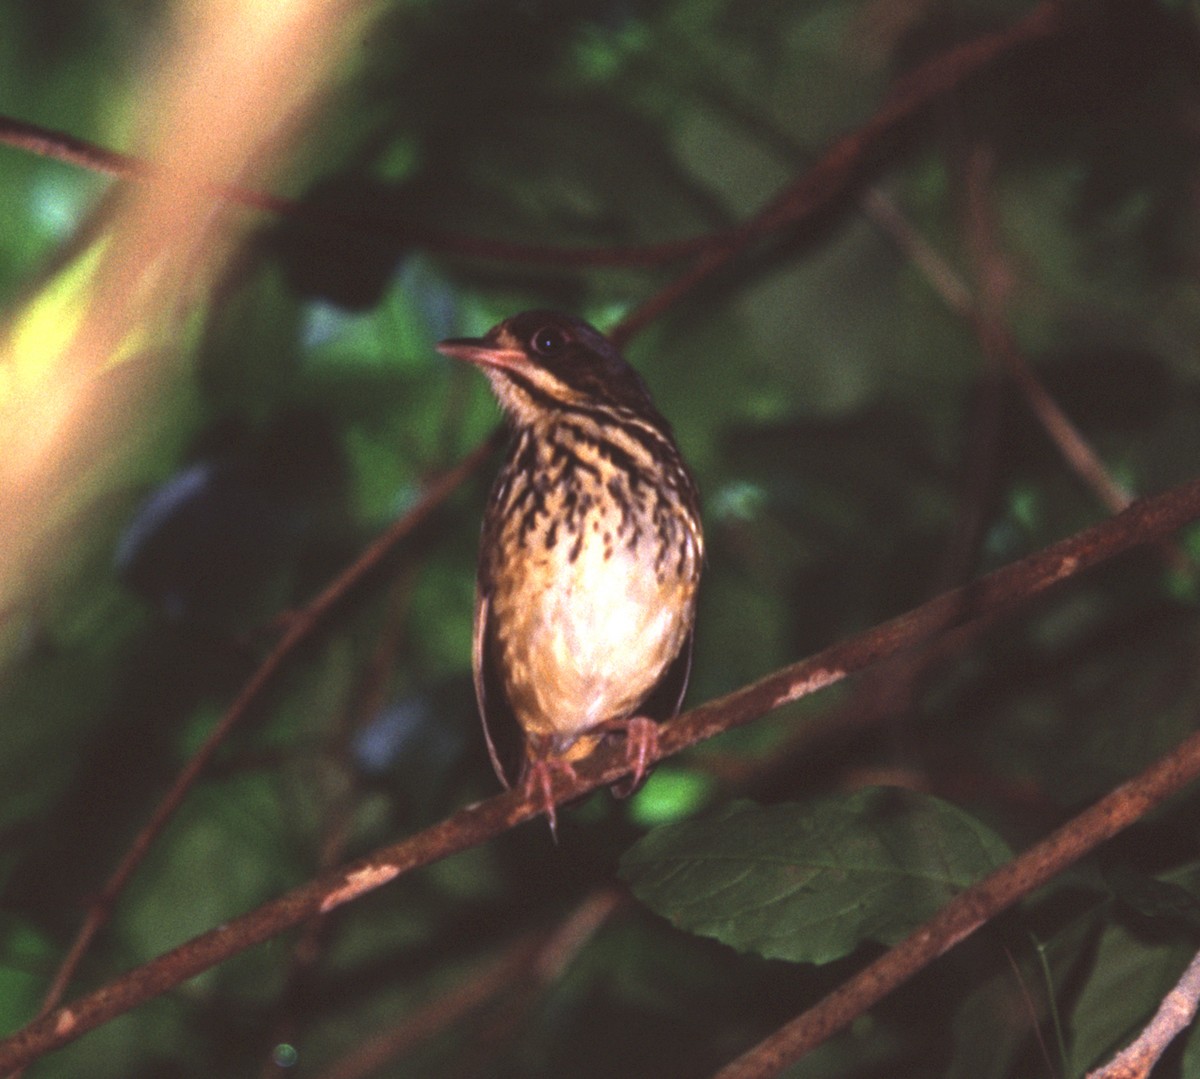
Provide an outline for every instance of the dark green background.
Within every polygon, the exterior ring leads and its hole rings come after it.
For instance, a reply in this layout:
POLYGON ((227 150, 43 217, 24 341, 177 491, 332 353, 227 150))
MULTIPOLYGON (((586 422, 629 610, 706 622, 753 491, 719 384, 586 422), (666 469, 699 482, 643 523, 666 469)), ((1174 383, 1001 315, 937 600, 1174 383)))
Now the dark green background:
MULTIPOLYGON (((456 257, 429 236, 439 232, 569 247, 635 245, 709 233, 743 221, 884 102, 895 78, 958 43, 1019 20, 1031 5, 1011 2, 511 2, 390 3, 356 51, 328 114, 276 188, 303 200, 294 219, 265 219, 200 318, 187 387, 158 448, 78 518, 86 543, 60 592, 38 610, 8 611, 0 675, 0 1030, 28 1020, 84 908, 161 794, 278 634, 277 617, 306 601, 498 422, 484 379, 433 351, 439 337, 476 332, 527 306, 559 307, 610 327, 680 270, 456 257), (177 507, 160 521, 145 506, 154 491, 177 507), (187 476, 206 478, 203 497, 185 498, 187 476)), ((672 423, 703 491, 709 551, 690 700, 699 703, 1096 521, 1107 511, 1068 467, 966 321, 863 207, 873 189, 975 290, 967 164, 982 149, 993 164, 976 190, 1012 284, 1003 318, 1028 361, 1120 482, 1142 494, 1194 477, 1200 458, 1200 53, 1194 5, 1119 0, 1079 4, 1080 22, 1059 40, 1009 55, 908 126, 828 213, 753 246, 626 348, 672 423)), ((955 804, 1020 849, 1184 737, 1197 714, 1196 534, 1184 534, 1174 560, 1141 551, 1065 586, 905 683, 850 683, 668 763, 630 804, 599 797, 563 814, 557 848, 538 822, 338 910, 311 975, 288 985, 292 937, 257 948, 43 1061, 33 1076, 259 1075, 282 1031, 300 1053, 293 1075, 311 1075, 452 987, 522 933, 557 927, 593 889, 614 883, 618 857, 651 826, 720 808, 733 796, 803 805, 871 782, 912 786, 955 804), (844 720, 796 757, 786 747, 801 724, 837 714, 844 720)), ((345 822, 344 858, 406 834, 496 790, 475 716, 468 669, 475 544, 490 466, 460 489, 294 662, 282 688, 229 743, 130 885, 74 988, 84 990, 313 876, 328 829, 345 822), (392 739, 369 769, 361 750, 364 731, 392 739)), ((956 952, 790 1073, 807 1077, 1075 1075, 1141 1024, 1197 945, 1197 800, 1187 796, 956 952)), ((679 930, 634 903, 620 910, 552 984, 518 986, 381 1071, 394 1076, 706 1076, 857 969, 878 945, 823 967, 761 959, 679 930)), ((158 3, 44 2, 0 6, 0 112, 120 149, 139 55, 163 16, 158 3)), ((12 306, 34 294, 112 181, 77 168, 0 147, 0 295, 12 306)), ((1155 1076, 1181 1074, 1182 1047, 1155 1076)))

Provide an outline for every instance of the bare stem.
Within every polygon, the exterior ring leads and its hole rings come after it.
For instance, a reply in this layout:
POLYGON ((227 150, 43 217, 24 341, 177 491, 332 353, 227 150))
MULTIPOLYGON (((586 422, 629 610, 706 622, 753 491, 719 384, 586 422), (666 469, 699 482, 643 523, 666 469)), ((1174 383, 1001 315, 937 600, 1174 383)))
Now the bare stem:
POLYGON ((493 440, 485 440, 457 465, 431 483, 420 500, 302 610, 292 615, 281 638, 177 777, 89 907, 82 924, 47 990, 40 1014, 45 1015, 59 1003, 93 941, 109 919, 118 896, 222 744, 260 702, 302 644, 317 632, 347 595, 369 574, 471 474, 481 465, 493 447, 493 440))

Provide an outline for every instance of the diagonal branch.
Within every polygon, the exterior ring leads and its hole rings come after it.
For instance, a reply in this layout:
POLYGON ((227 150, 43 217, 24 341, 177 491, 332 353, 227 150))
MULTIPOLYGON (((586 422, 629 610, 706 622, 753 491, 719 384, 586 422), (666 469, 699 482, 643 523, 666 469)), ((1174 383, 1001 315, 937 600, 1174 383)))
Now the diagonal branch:
POLYGON ((283 635, 173 783, 97 895, 91 901, 83 921, 43 1000, 41 1015, 58 1005, 93 941, 109 919, 118 896, 222 744, 260 702, 301 646, 323 627, 344 599, 395 550, 398 544, 430 516, 487 457, 495 446, 495 437, 483 441, 469 455, 430 484, 420 500, 302 610, 293 614, 283 635))
MULTIPOLYGON (((714 237, 701 236, 650 244, 575 248, 482 238, 429 227, 391 215, 360 213, 308 205, 301 201, 239 185, 212 185, 210 194, 233 205, 281 217, 293 217, 326 231, 357 234, 371 241, 378 241, 381 231, 396 243, 426 248, 447 255, 496 261, 584 267, 635 266, 655 267, 697 255, 714 243, 714 237)), ((107 148, 70 134, 0 114, 0 144, 130 182, 145 182, 152 177, 151 163, 134 155, 107 148)))
POLYGON ((1200 999, 1200 952, 1191 961, 1178 982, 1164 998, 1154 1017, 1137 1038, 1107 1064, 1087 1075, 1086 1079, 1146 1079, 1171 1042, 1194 1021, 1200 999))
POLYGON ((937 56, 910 72, 896 85, 890 99, 863 125, 838 139, 812 168, 781 192, 756 215, 705 251, 691 267, 625 317, 610 335, 619 346, 731 262, 743 250, 764 237, 794 228, 826 211, 841 198, 897 134, 937 100, 960 87, 968 79, 1021 46, 1051 38, 1064 30, 1069 23, 1061 0, 1043 0, 1022 19, 1006 29, 968 41, 937 56))
MULTIPOLYGON (((628 316, 613 333, 619 346, 755 242, 816 217, 842 196, 875 155, 925 108, 1016 48, 1057 35, 1068 25, 1061 0, 1043 0, 1022 19, 1009 28, 968 41, 926 62, 898 82, 889 101, 865 124, 838 140, 815 166, 786 187, 755 216, 740 225, 711 234, 653 244, 582 248, 512 242, 465 236, 390 217, 316 209, 289 198, 235 185, 215 185, 212 194, 233 204, 275 215, 301 217, 321 227, 354 232, 376 239, 382 229, 397 241, 448 255, 500 261, 582 267, 625 266, 659 267, 693 257, 696 263, 628 316)), ((148 164, 135 156, 108 149, 71 135, 0 114, 0 143, 130 181, 144 181, 149 176, 148 164)))
POLYGON ((968 244, 973 256, 979 299, 962 312, 972 323, 984 353, 995 367, 1005 370, 1065 462, 1111 513, 1118 513, 1131 503, 1131 495, 1113 478, 1096 451, 1043 384, 1019 348, 1007 322, 1004 312, 1012 275, 999 242, 994 214, 987 200, 993 154, 979 146, 967 157, 965 182, 967 199, 966 226, 968 244))
MULTIPOLYGON (((653 758, 657 760, 823 688, 873 664, 979 618, 1013 610, 1054 585, 1134 547, 1156 541, 1200 517, 1199 479, 1135 503, 1122 513, 858 635, 684 715, 663 727, 653 758)), ((0 1075, 5 1075, 240 952, 314 916, 325 913, 411 871, 484 842, 539 814, 544 807, 540 792, 531 800, 516 789, 463 809, 434 826, 315 879, 161 955, 82 998, 38 1018, 0 1044, 0 1075)), ((1027 854, 1000 871, 1007 888, 994 884, 995 875, 960 897, 936 949, 924 959, 925 963, 1049 876, 1053 852, 1077 858, 1200 773, 1200 736, 1195 737, 1027 854)), ((574 778, 557 771, 552 779, 555 802, 565 802, 618 780, 630 770, 621 746, 606 746, 578 766, 574 778)), ((850 1021, 844 996, 836 994, 836 1008, 818 1020, 822 1037, 850 1021)), ((880 994, 912 974, 903 966, 885 985, 880 994)), ((929 942, 919 934, 909 949, 925 955, 929 942)), ((814 1037, 808 1024, 804 1038, 814 1037)))
MULTIPOLYGON (((695 243, 694 250, 711 249, 695 269, 723 264, 742 248, 765 235, 819 212, 845 189, 870 152, 932 100, 1017 45, 1059 32, 1062 20, 1058 0, 1044 0, 1026 18, 1009 29, 968 42, 918 68, 898 86, 891 102, 863 127, 838 141, 821 162, 773 200, 758 216, 726 234, 695 243)), ((200 750, 188 764, 87 911, 83 923, 44 999, 44 1012, 59 1003, 94 938, 108 919, 113 903, 214 752, 270 685, 298 645, 308 637, 349 588, 376 564, 413 522, 402 522, 288 626, 288 631, 200 750)), ((131 180, 145 179, 149 166, 140 159, 0 115, 0 142, 131 180)), ((238 204, 280 214, 298 213, 299 204, 284 198, 233 186, 215 189, 215 194, 238 204)), ((645 306, 617 327, 613 338, 626 339, 653 317, 645 306)), ((467 474, 455 469, 438 488, 438 493, 417 507, 423 511, 440 501, 467 474)), ((523 257, 514 245, 503 245, 491 255, 511 259, 523 257)), ((483 447, 469 458, 471 468, 478 464, 483 447)), ((682 286, 691 277, 687 274, 672 287, 682 286)), ((710 271, 706 270, 691 283, 696 285, 710 271)))
POLYGON ((466 1016, 499 999, 507 1006, 533 1003, 539 993, 558 979, 587 943, 630 898, 627 892, 610 887, 590 892, 560 924, 521 937, 506 948, 501 956, 470 971, 459 983, 403 1018, 396 1026, 375 1037, 358 1042, 346 1056, 318 1074, 317 1079, 364 1079, 466 1016))
POLYGON ((1200 777, 1200 735, 1190 735, 1179 746, 1038 843, 962 893, 900 943, 825 998, 717 1073, 714 1079, 770 1079, 851 1022, 1001 912, 1045 884, 1084 855, 1141 818, 1168 797, 1200 777))

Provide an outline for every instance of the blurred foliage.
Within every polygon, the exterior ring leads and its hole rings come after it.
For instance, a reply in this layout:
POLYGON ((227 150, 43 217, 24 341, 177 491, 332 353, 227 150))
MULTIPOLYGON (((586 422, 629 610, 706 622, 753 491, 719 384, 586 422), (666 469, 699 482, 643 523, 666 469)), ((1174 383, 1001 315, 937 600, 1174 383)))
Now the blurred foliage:
MULTIPOLYGON (((436 234, 577 247, 636 245, 709 233, 747 219, 838 137, 875 114, 896 78, 956 43, 1010 24, 1031 8, 1015 0, 456 0, 388 3, 323 119, 278 187, 301 198, 300 213, 262 222, 176 358, 185 382, 155 423, 172 433, 73 525, 63 589, 45 608, 4 611, 0 692, 0 1031, 29 1019, 86 906, 163 791, 276 638, 282 623, 497 423, 485 382, 432 350, 440 336, 477 332, 525 306, 562 307, 608 327, 670 279, 672 270, 451 256, 436 234)), ((690 701, 703 701, 1100 519, 1104 512, 929 277, 868 210, 867 182, 973 288, 980 261, 968 219, 973 154, 992 155, 981 193, 1008 282, 1006 320, 1031 365, 1117 478, 1140 493, 1192 478, 1200 457, 1200 42, 1194 5, 1164 0, 1089 0, 1068 36, 1016 51, 925 113, 829 214, 751 249, 629 345, 701 482, 710 548, 690 701)), ((31 1076, 246 1076, 295 1051, 294 1075, 312 1075, 456 987, 525 932, 550 933, 615 876, 618 860, 652 825, 685 820, 700 851, 736 793, 811 824, 866 782, 916 787, 995 844, 1019 850, 1189 733, 1199 704, 1194 531, 1173 555, 1144 550, 1071 582, 901 685, 831 690, 671 762, 628 804, 600 796, 562 814, 557 848, 540 822, 395 883, 329 917, 314 967, 297 975, 290 936, 249 952, 41 1062, 31 1076), (791 751, 791 737, 825 715, 873 715, 791 751)), ((314 875, 335 835, 340 859, 409 833, 495 790, 474 710, 468 665, 475 548, 487 475, 466 483, 292 664, 285 684, 226 747, 125 892, 74 988, 87 988, 314 875)), ((1176 802, 961 947, 788 1074, 819 1077, 1078 1075, 1132 1035, 1200 943, 1200 798, 1176 802)), ((879 948, 864 931, 850 955, 819 966, 741 954, 628 904, 549 982, 529 977, 384 1067, 386 1076, 693 1076, 707 1074, 830 990, 879 948)), ((114 148, 126 149, 140 57, 160 22, 159 3, 44 2, 0 6, 0 111, 114 148)), ((0 295, 10 310, 36 294, 95 229, 109 178, 0 147, 0 295)), ((1156 1075, 1198 1074, 1196 1038, 1175 1047, 1156 1075)), ((928 912, 900 890, 895 925, 928 912)), ((861 841, 848 816, 833 833, 861 841)))

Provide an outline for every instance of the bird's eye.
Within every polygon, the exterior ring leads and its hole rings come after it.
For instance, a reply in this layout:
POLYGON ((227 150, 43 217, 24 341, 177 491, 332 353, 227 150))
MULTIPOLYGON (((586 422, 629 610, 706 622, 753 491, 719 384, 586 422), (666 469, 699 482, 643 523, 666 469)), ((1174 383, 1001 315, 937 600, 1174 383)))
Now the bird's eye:
POLYGON ((530 345, 533 352, 541 357, 550 357, 556 355, 565 347, 567 340, 565 333, 554 326, 546 326, 537 330, 530 339, 530 345))

